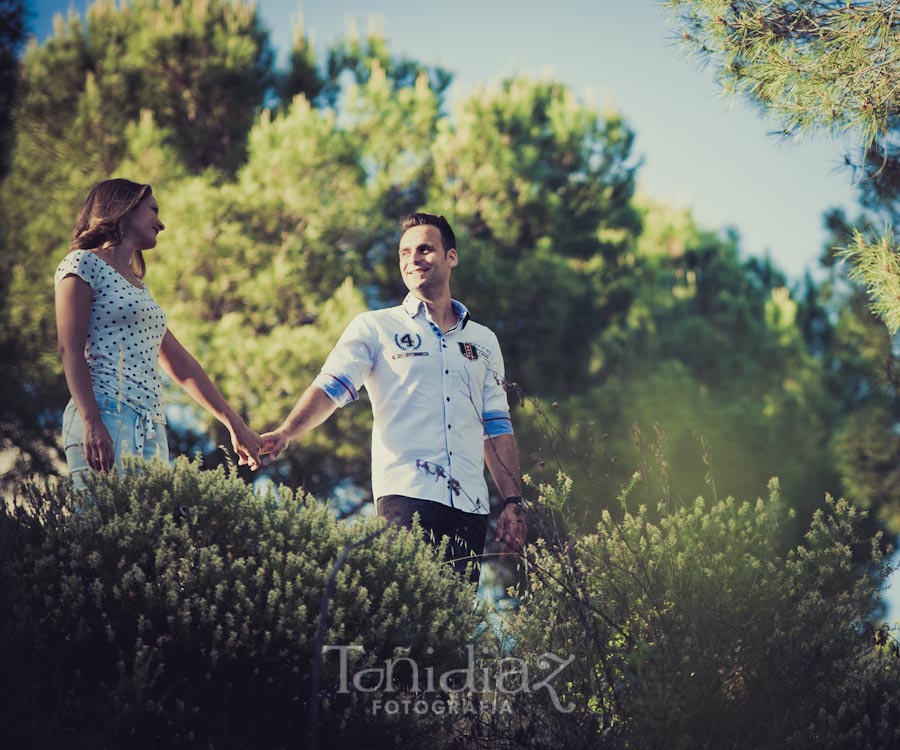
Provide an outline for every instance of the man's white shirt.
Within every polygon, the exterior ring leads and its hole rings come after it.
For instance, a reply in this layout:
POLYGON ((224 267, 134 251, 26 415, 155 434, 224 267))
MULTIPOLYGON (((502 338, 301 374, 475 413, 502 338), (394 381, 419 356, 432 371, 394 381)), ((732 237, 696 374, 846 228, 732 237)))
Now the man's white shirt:
POLYGON ((400 306, 357 315, 344 332, 314 382, 340 407, 358 399, 360 389, 365 385, 372 404, 374 420, 372 438, 372 478, 374 498, 395 494, 438 502, 466 512, 484 514, 490 511, 487 485, 484 476, 484 439, 513 433, 504 383, 504 365, 497 338, 490 329, 471 320, 465 307, 453 299, 452 306, 459 319, 455 327, 443 334, 431 319, 424 304, 410 293, 400 306))

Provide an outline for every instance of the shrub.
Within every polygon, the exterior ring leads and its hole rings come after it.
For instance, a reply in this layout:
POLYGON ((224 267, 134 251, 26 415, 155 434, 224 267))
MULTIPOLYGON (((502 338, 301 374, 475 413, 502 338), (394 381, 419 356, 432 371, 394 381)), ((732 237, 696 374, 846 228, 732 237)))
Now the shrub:
POLYGON ((18 748, 281 748, 310 746, 552 748, 891 748, 900 746, 900 649, 889 627, 874 628, 879 592, 890 571, 880 537, 865 539, 863 513, 841 499, 815 515, 802 546, 783 550, 783 527, 790 519, 774 482, 765 501, 696 503, 689 507, 626 510, 626 490, 619 513, 604 512, 593 533, 570 536, 564 514, 573 487, 563 476, 557 486, 543 486, 531 520, 541 537, 526 557, 530 585, 499 644, 506 658, 492 657, 476 633, 471 590, 441 565, 418 533, 383 528, 377 520, 339 524, 321 504, 283 489, 259 495, 223 470, 205 472, 182 459, 173 466, 133 464, 125 473, 92 476, 88 495, 73 495, 68 485, 25 485, 22 502, 0 513, 0 700, 6 743, 18 748), (340 658, 314 659, 323 593, 331 615, 321 643, 362 647, 350 673, 380 666, 400 646, 435 675, 459 669, 477 647, 476 681, 490 672, 494 684, 464 697, 499 705, 460 716, 373 710, 374 702, 418 696, 406 684, 383 684, 369 692, 341 689, 340 658), (545 689, 540 682, 560 666, 545 689))
MULTIPOLYGON (((282 488, 260 495, 222 470, 201 473, 198 465, 179 458, 172 469, 161 464, 130 465, 124 473, 92 476, 88 495, 74 495, 68 484, 22 487, 23 500, 0 513, 0 660, 3 666, 0 688, 4 737, 10 747, 145 748, 153 747, 254 748, 302 747, 307 738, 314 642, 323 592, 339 555, 355 542, 374 536, 351 550, 337 575, 324 644, 363 646, 365 654, 352 664, 355 671, 389 657, 399 645, 440 668, 456 667, 475 628, 471 591, 443 568, 419 535, 394 529, 378 534, 380 520, 338 523, 321 504, 282 488)), ((438 738, 445 725, 425 717, 373 718, 368 703, 374 694, 339 693, 339 659, 327 657, 321 662, 320 719, 313 735, 322 745, 421 746, 423 733, 438 738)))
POLYGON ((816 513, 803 544, 786 553, 778 548, 788 516, 774 479, 767 499, 741 503, 730 499, 710 505, 698 498, 692 507, 604 513, 594 532, 574 539, 552 533, 560 497, 570 490, 564 478, 557 487, 541 487, 541 525, 546 535, 530 555, 531 586, 515 626, 520 659, 533 663, 543 653, 576 657, 557 681, 558 703, 575 709, 565 714, 553 707, 549 690, 518 694, 511 714, 492 717, 492 732, 534 748, 892 748, 900 746, 900 662, 896 641, 888 628, 873 629, 880 591, 889 572, 879 537, 867 541, 861 531, 864 514, 846 501, 828 499, 826 511, 816 513))

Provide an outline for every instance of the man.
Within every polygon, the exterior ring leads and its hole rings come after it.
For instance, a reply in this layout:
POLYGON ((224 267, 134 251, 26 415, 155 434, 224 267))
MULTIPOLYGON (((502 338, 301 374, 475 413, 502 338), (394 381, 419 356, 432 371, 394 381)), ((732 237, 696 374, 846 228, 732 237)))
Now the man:
MULTIPOLYGON (((459 573, 483 552, 490 508, 484 473, 485 461, 505 503, 497 522, 497 540, 506 554, 521 551, 526 532, 517 453, 504 385, 504 366, 497 338, 489 329, 471 320, 465 307, 450 297, 450 276, 458 261, 455 236, 445 217, 417 212, 401 220, 399 267, 409 293, 401 306, 359 314, 347 327, 319 374, 278 429, 264 435, 263 452, 275 457, 293 440, 324 422, 338 408, 358 399, 359 388, 366 386, 373 407, 372 480, 377 513, 393 523, 410 529, 415 513, 433 544, 449 536, 446 558, 459 573)), ((471 580, 478 580, 478 565, 474 566, 471 580)))

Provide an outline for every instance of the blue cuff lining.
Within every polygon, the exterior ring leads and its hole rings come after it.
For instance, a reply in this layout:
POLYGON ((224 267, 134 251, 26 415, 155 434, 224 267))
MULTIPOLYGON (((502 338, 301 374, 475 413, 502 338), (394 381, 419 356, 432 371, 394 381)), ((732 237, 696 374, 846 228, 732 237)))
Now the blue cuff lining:
POLYGON ((511 420, 508 412, 504 411, 494 411, 484 413, 483 418, 484 432, 487 437, 494 437, 505 434, 513 434, 513 430, 511 420))
POLYGON ((349 381, 343 378, 322 372, 316 377, 314 384, 321 389, 339 406, 343 406, 359 399, 359 394, 349 381))

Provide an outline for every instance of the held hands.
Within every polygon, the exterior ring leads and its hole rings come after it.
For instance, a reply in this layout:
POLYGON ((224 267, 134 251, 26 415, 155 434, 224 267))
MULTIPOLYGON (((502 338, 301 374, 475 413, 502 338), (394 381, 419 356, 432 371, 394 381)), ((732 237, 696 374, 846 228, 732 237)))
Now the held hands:
POLYGON ((263 443, 259 435, 248 427, 241 418, 239 418, 232 423, 228 427, 234 452, 238 455, 238 465, 247 465, 254 471, 262 465, 260 456, 263 443))
POLYGON ((247 465, 254 471, 261 467, 270 464, 287 446, 290 440, 279 430, 265 433, 261 436, 249 428, 242 420, 238 419, 229 426, 233 449, 239 458, 238 465, 247 465))
POLYGON ((285 450, 289 443, 289 438, 279 429, 261 435, 262 445, 260 452, 264 457, 263 461, 265 465, 277 458, 280 453, 285 450))
POLYGON ((502 510, 497 522, 497 535, 494 541, 499 542, 501 550, 501 556, 515 555, 521 552, 524 546, 528 531, 526 512, 520 505, 508 504, 502 510))

